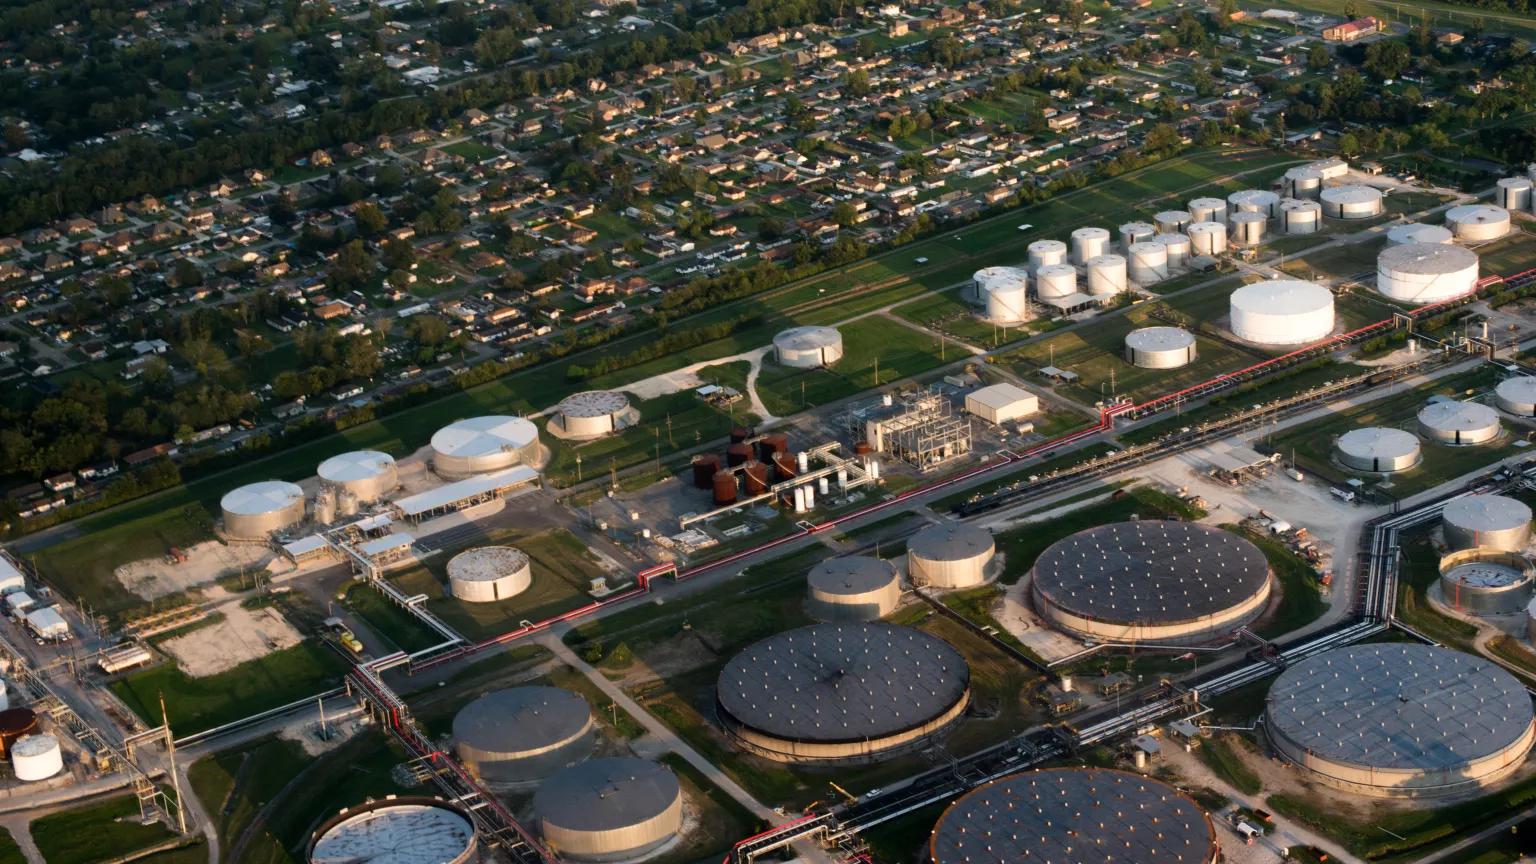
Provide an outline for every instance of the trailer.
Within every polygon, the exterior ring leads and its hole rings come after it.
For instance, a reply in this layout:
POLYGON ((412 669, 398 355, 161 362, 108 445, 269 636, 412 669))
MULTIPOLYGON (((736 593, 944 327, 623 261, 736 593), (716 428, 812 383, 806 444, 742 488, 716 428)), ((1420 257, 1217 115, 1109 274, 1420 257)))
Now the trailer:
POLYGON ((46 607, 26 613, 24 622, 39 643, 68 641, 71 635, 68 624, 55 607, 46 607))

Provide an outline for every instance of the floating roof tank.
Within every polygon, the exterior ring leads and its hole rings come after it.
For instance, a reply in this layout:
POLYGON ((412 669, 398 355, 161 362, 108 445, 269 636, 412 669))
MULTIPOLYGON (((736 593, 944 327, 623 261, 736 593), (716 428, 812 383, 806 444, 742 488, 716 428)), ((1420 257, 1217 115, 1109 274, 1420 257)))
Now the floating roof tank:
POLYGON ((639 412, 631 406, 626 393, 612 390, 595 390, 576 393, 566 397, 557 405, 550 425, 551 431, 561 437, 576 440, 592 440, 622 431, 639 421, 639 412))
POLYGON ((955 523, 934 525, 910 537, 906 546, 909 576, 914 585, 944 589, 970 587, 982 584, 986 578, 986 568, 995 555, 995 546, 991 533, 984 529, 969 525, 955 523))
POLYGON ((351 493, 360 501, 369 503, 379 500, 399 485, 395 460, 388 454, 373 450, 360 450, 341 454, 328 458, 319 465, 317 474, 323 482, 351 493))
POLYGON ((531 584, 531 566, 529 556, 516 548, 498 545, 473 548, 459 553, 450 560, 446 568, 451 595, 457 599, 470 603, 495 602, 508 599, 526 590, 531 584))
POLYGON ((1518 499, 1496 494, 1479 494, 1460 497, 1448 502, 1442 510, 1443 531, 1446 545, 1453 550, 1481 548, 1512 552, 1520 551, 1530 542, 1532 509, 1518 499))
POLYGON ((479 860, 479 845, 473 821, 465 810, 433 797, 389 797, 345 810, 322 824, 312 837, 307 853, 309 864, 356 864, 361 861, 382 864, 468 864, 479 860))
POLYGON ((1520 613, 1527 608, 1532 599, 1533 571, 1529 560, 1515 553, 1485 548, 1473 548, 1447 554, 1440 561, 1440 585, 1443 602, 1455 609, 1475 615, 1500 615, 1520 613))
POLYGON ((1299 280, 1279 279, 1256 282, 1235 290, 1230 298, 1230 321, 1232 332, 1240 339, 1257 344, 1282 346, 1310 344, 1331 335, 1334 325, 1334 297, 1326 287, 1299 280))
POLYGON ((225 534, 235 539, 264 539, 270 534, 290 527, 303 521, 305 509, 304 491, 297 485, 289 482, 273 480, 254 483, 239 487, 226 494, 221 501, 225 534))
POLYGON ((455 749, 462 762, 481 779, 493 783, 525 783, 542 779, 591 755, 596 743, 591 707, 580 695, 552 686, 522 686, 489 692, 464 706, 453 718, 452 733, 455 749))
POLYGON ((895 569, 888 561, 869 556, 848 556, 824 560, 813 567, 807 577, 808 589, 807 610, 811 617, 821 621, 869 621, 881 618, 895 611, 901 596, 900 580, 895 569))
POLYGON ((1463 296, 1475 290, 1479 274, 1479 258, 1474 252, 1457 245, 1434 243, 1410 243, 1388 246, 1381 251, 1377 260, 1377 291, 1389 299, 1417 305, 1438 302, 1463 296))
POLYGON ((775 336, 773 342, 777 361, 782 365, 792 368, 811 368, 831 366, 843 357, 843 342, 840 332, 833 326, 805 326, 788 329, 775 336))
POLYGON ((1338 461, 1345 466, 1354 470, 1379 473, 1393 473, 1410 469, 1421 462, 1421 446, 1418 438, 1410 432, 1388 427, 1368 427, 1349 431, 1339 437, 1336 443, 1338 461))
POLYGON ((1425 433, 1433 440, 1450 445, 1476 445, 1486 443, 1499 437, 1502 429, 1498 413, 1493 409, 1477 403, 1445 400, 1430 403, 1418 412, 1418 420, 1425 433))
POLYGON ((1191 333, 1181 328, 1168 326, 1153 326, 1134 330, 1125 337, 1125 356, 1128 363, 1141 368, 1156 369, 1171 369, 1181 367, 1196 359, 1196 339, 1191 333))
POLYGON ((532 422, 519 417, 500 415, 490 415, 459 420, 437 431, 431 439, 433 469, 440 475, 450 478, 463 478, 536 461, 539 453, 538 430, 532 422))
POLYGON ((676 776, 665 766, 634 757, 600 757, 569 767, 542 782, 536 793, 532 804, 545 844, 561 858, 585 861, 616 861, 637 859, 669 842, 682 829, 682 791, 676 776))

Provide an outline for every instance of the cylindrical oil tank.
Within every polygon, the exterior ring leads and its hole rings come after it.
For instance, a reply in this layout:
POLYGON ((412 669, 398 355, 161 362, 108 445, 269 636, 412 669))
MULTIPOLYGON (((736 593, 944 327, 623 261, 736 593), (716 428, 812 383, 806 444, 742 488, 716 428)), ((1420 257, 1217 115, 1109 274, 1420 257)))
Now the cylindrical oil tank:
POLYGON ((1497 206, 1509 211, 1529 212, 1532 208, 1532 196, 1533 184, 1531 179, 1526 177, 1510 177, 1497 180, 1494 202, 1497 206))
POLYGON ((807 612, 816 620, 833 622, 846 621, 873 621, 894 612, 900 601, 901 587, 896 569, 887 561, 871 556, 850 556, 824 560, 811 569, 807 578, 807 612))
POLYGON ((733 504, 737 497, 737 484, 735 474, 727 470, 721 470, 714 475, 713 484, 713 500, 716 505, 726 505, 733 504))
POLYGON ((1465 242, 1483 242, 1501 238, 1511 230, 1511 219, 1509 211, 1501 207, 1487 205, 1469 204, 1451 208, 1446 214, 1445 224, 1453 233, 1456 239, 1465 242))
POLYGON ((1196 339, 1191 333, 1181 328, 1168 326, 1154 326, 1134 330, 1125 337, 1125 356, 1127 361, 1136 367, 1152 369, 1171 369, 1181 367, 1196 359, 1196 339))
POLYGON ((1498 413, 1490 407, 1478 403, 1450 400, 1431 402, 1418 412, 1418 420, 1421 427, 1430 438, 1441 443, 1451 445, 1478 445, 1492 441, 1500 436, 1502 429, 1498 413))
POLYGON ((38 719, 36 713, 30 709, 17 707, 0 711, 0 757, 9 758, 11 746, 22 737, 34 734, 38 728, 38 719))
POLYGON ((556 407, 551 427, 564 437, 575 440, 594 440, 626 429, 639 420, 639 412, 630 405, 627 394, 614 390, 594 390, 575 393, 563 399, 556 407))
POLYGON ((1162 244, 1148 241, 1132 244, 1128 251, 1128 275, 1130 280, 1144 286, 1158 282, 1168 277, 1168 248, 1162 244))
POLYGON ((528 555, 513 547, 496 545, 472 548, 459 553, 449 560, 446 568, 451 596, 459 600, 471 603, 496 602, 510 598, 526 590, 531 584, 531 563, 528 555))
POLYGON ((490 415, 457 421, 437 431, 431 439, 433 469, 443 477, 460 478, 501 470, 517 464, 536 461, 539 451, 538 430, 532 422, 517 416, 490 415))
POLYGON ((1439 566, 1442 601, 1453 608, 1476 615, 1498 615, 1519 613, 1526 609, 1532 600, 1533 569, 1529 560, 1519 554, 1492 548, 1473 548, 1449 553, 1442 557, 1439 566))
POLYGON ((776 454, 788 452, 789 448, 788 436, 784 433, 774 433, 764 436, 757 441, 757 458, 761 461, 771 461, 776 454))
POLYGON ((1450 244, 1454 241, 1454 236, 1449 229, 1442 226, 1414 222, 1394 226, 1388 230, 1387 245, 1401 245, 1415 243, 1450 244))
POLYGON ((1500 382, 1495 389, 1495 397, 1499 408, 1513 415, 1524 417, 1536 417, 1536 377, 1526 376, 1516 376, 1500 382))
POLYGON ((1240 246, 1251 247, 1259 245, 1264 241, 1267 227, 1268 216, 1262 212, 1252 211, 1242 211, 1233 214, 1230 221, 1230 238, 1232 243, 1240 246))
POLYGON ((1158 233, 1165 234, 1182 233, 1194 220, 1192 215, 1189 211, 1179 210, 1168 210, 1155 213, 1153 220, 1158 233))
POLYGON ((1152 242, 1162 245, 1166 249, 1167 263, 1170 271, 1186 267, 1191 254, 1192 246, 1191 240, 1187 235, 1180 233, 1160 233, 1154 237, 1152 242))
POLYGON ((729 437, 730 443, 736 443, 743 442, 752 435, 752 430, 743 426, 735 426, 730 430, 729 437))
POLYGON ((758 460, 750 460, 742 465, 742 470, 745 494, 750 497, 765 494, 768 490, 770 483, 769 479, 770 473, 768 464, 758 460))
POLYGON ((802 326, 784 330, 775 336, 773 342, 777 362, 781 365, 792 368, 813 368, 831 366, 843 357, 843 341, 838 329, 830 326, 802 326))
POLYGON ((1386 247, 1378 254, 1377 289, 1383 296, 1402 303, 1423 304, 1438 302, 1463 296, 1475 290, 1479 274, 1479 258, 1474 252, 1458 245, 1434 243, 1411 243, 1386 247))
POLYGON ((582 861, 612 861, 637 859, 669 842, 682 827, 682 792, 677 778, 665 766, 633 757, 600 757, 569 767, 545 780, 535 794, 532 806, 543 841, 559 858, 582 861))
POLYGON ((1028 271, 1023 268, 998 266, 986 268, 975 273, 972 278, 978 302, 984 307, 984 315, 989 322, 1001 325, 1011 325, 1028 319, 1028 271))
POLYGON ((872 445, 868 441, 860 440, 855 443, 854 450, 856 456, 868 456, 874 452, 872 445))
POLYGON ((1287 170, 1282 181, 1283 191, 1290 197, 1300 199, 1316 199, 1321 191, 1324 178, 1321 172, 1311 166, 1297 166, 1287 170))
POLYGON ((1409 469, 1419 464, 1421 457, 1421 446, 1418 438, 1410 432, 1390 427, 1368 427, 1348 431, 1336 440, 1337 458, 1339 463, 1354 470, 1377 473, 1393 473, 1409 469))
POLYGON ((475 824, 468 811, 439 799, 421 796, 390 796, 341 811, 320 825, 311 838, 305 859, 310 864, 355 864, 360 861, 396 864, 475 864, 482 861, 475 824))
POLYGON ((239 487, 226 494, 221 501, 225 534, 233 538, 244 539, 263 539, 273 532, 283 530, 301 522, 305 514, 305 498, 303 490, 297 485, 289 482, 273 480, 254 483, 239 487))
POLYGON ((719 456, 715 454, 701 454, 693 457, 691 464, 693 485, 700 489, 712 489, 713 476, 721 468, 721 461, 719 456))
POLYGON ((1122 250, 1128 250, 1132 245, 1149 240, 1156 232, 1155 226, 1149 223, 1141 221, 1133 221, 1119 225, 1119 236, 1122 250))
POLYGON ((753 457, 753 446, 744 442, 737 442, 728 445, 726 453, 726 463, 728 467, 737 467, 753 457))
POLYGON ((1479 494, 1460 497, 1448 502, 1442 510, 1443 533, 1446 545, 1453 550, 1484 548, 1512 552, 1522 551, 1531 540, 1532 509, 1517 499, 1503 495, 1479 494))
POLYGON ((1309 344, 1331 335, 1335 323, 1333 294, 1323 286, 1300 280, 1280 279, 1259 281, 1235 290, 1230 297, 1230 324, 1232 332, 1240 339, 1262 345, 1286 346, 1309 344))
POLYGON ((1038 295, 1042 300, 1047 299, 1063 298, 1077 292, 1076 269, 1068 264, 1051 264, 1042 266, 1036 273, 1036 288, 1038 295))
POLYGON ((1041 239, 1030 243, 1027 248, 1029 270, 1031 274, 1037 274, 1041 267, 1067 263, 1067 246, 1060 241, 1048 239, 1041 239))
POLYGON ((797 476, 797 462, 794 456, 786 452, 775 454, 772 460, 775 475, 778 481, 786 480, 797 476))
POLYGON ((1071 235, 1072 255, 1072 260, 1079 265, 1086 265, 1090 259, 1107 253, 1110 248, 1111 236, 1108 230, 1098 227, 1089 226, 1074 230, 1071 235))
POLYGON ((1099 297, 1116 295, 1126 290, 1128 269, 1126 258, 1116 254, 1105 254, 1089 259, 1086 264, 1086 278, 1088 293, 1093 296, 1099 297))
POLYGON ((991 533, 979 527, 962 524, 941 524, 929 527, 912 536, 907 543, 907 559, 909 576, 914 585, 946 589, 976 586, 986 582, 986 568, 995 555, 995 546, 991 533))
POLYGON ((1287 235, 1299 235, 1315 233, 1320 229, 1322 209, 1320 204, 1315 201, 1291 198, 1281 201, 1280 229, 1287 235))
POLYGON ((49 734, 35 734, 21 737, 12 746, 10 750, 13 772, 18 780, 29 782, 44 780, 54 776, 63 770, 63 759, 61 747, 57 738, 49 734))
POLYGON ((1214 256, 1224 254, 1227 250, 1228 231, 1225 222, 1208 221, 1210 222, 1196 222, 1189 227, 1187 233, 1191 241, 1191 250, 1195 255, 1214 256))
POLYGON ((1228 215, 1228 205, 1224 199, 1213 197, 1198 197, 1188 201, 1188 211, 1191 216, 1191 224, 1203 222, 1225 222, 1228 215))
POLYGON ((493 783, 523 783, 538 781, 591 755, 596 743, 591 707, 580 695, 560 688, 548 686, 522 686, 488 692, 461 708, 452 721, 452 734, 455 750, 463 763, 482 780, 493 783))
POLYGON ((1355 184, 1329 187, 1322 190, 1319 195, 1323 213, 1326 217, 1346 220, 1370 218, 1381 214, 1383 209, 1383 197, 1380 191, 1372 187, 1355 184))
POLYGON ((317 471, 319 479, 326 484, 351 492, 361 501, 370 503, 378 500, 398 486, 397 471, 394 458, 383 452, 372 450, 363 450, 340 454, 327 459, 320 464, 317 471))
POLYGON ((1266 190, 1247 189, 1234 192, 1227 196, 1229 218, 1235 217, 1238 213, 1245 212, 1261 213, 1267 217, 1278 216, 1279 197, 1276 193, 1266 190))

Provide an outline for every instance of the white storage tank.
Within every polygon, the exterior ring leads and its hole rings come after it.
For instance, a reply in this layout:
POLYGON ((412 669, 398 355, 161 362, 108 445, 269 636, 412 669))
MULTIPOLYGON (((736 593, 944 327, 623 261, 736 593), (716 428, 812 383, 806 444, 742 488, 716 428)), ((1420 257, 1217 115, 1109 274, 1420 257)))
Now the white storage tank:
POLYGON ((488 415, 456 421, 437 431, 431 439, 433 469, 440 475, 454 480, 537 461, 539 453, 538 430, 533 423, 520 417, 501 415, 488 415))
POLYGON ((1451 208, 1446 214, 1445 224, 1453 233, 1457 240, 1465 242, 1482 242, 1494 240, 1505 236, 1511 229, 1511 219, 1509 211, 1503 208, 1490 205, 1469 204, 1451 208))
MULTIPOLYGON (((626 394, 616 390, 591 390, 568 395, 558 404, 549 425, 551 432, 562 438, 581 441, 598 439, 621 431, 634 425, 639 419, 639 411, 632 407, 626 394)), ((831 333, 806 334, 798 340, 791 330, 775 336, 775 346, 780 363, 788 355, 799 364, 809 364, 812 357, 840 357, 841 339, 835 328, 810 328, 831 333)))
POLYGON ((843 342, 840 332, 833 326, 804 326, 783 330, 775 336, 773 341, 777 363, 788 367, 804 369, 831 366, 843 357, 843 342))
POLYGON ((1520 552, 1531 540, 1532 508, 1515 498, 1494 494, 1465 495, 1448 502, 1442 510, 1443 530, 1446 545, 1453 550, 1485 548, 1509 552, 1520 552))
POLYGON ((1199 197, 1189 201, 1187 206, 1191 217, 1191 224, 1203 222, 1225 222, 1228 215, 1228 205, 1224 199, 1212 197, 1199 197))
POLYGON ((1111 237, 1110 232, 1106 229, 1098 227, 1089 226, 1074 230, 1071 235, 1072 251, 1072 260, 1079 265, 1086 265, 1090 259, 1108 253, 1110 247, 1111 237))
POLYGON ((311 837, 304 860, 311 864, 475 864, 483 860, 473 819, 466 810, 436 798, 392 795, 344 810, 321 824, 311 837))
POLYGON ((1026 269, 1014 267, 988 267, 976 272, 973 277, 977 300, 984 307, 984 316, 991 324, 1010 325, 1028 320, 1028 275, 1026 269))
POLYGON ((1130 246, 1150 239, 1156 232, 1155 226, 1149 223, 1141 221, 1133 221, 1119 225, 1119 234, 1122 249, 1128 251, 1130 246))
POLYGON ((1086 263, 1086 277, 1088 293, 1096 297, 1112 296, 1125 291, 1127 282, 1127 263, 1125 257, 1115 254, 1103 254, 1090 259, 1086 263))
POLYGON ((1536 377, 1526 376, 1518 376, 1504 380, 1496 386, 1495 395, 1498 406, 1503 410, 1511 414, 1522 417, 1536 417, 1536 377))
POLYGON ((665 766, 634 757, 599 757, 570 767, 545 780, 535 794, 532 807, 544 842, 559 858, 582 861, 609 861, 638 859, 668 843, 682 828, 682 791, 676 776, 665 766))
POLYGON ((1280 222, 1282 231, 1289 235, 1302 235, 1316 232, 1320 229, 1322 209, 1320 204, 1315 201, 1292 199, 1282 200, 1280 222))
POLYGON ((1384 296, 1395 301, 1417 305, 1438 302, 1463 296, 1475 290, 1479 274, 1479 259, 1475 253, 1459 245, 1432 243, 1411 243, 1385 247, 1378 256, 1376 289, 1384 296))
POLYGON ((1162 233, 1155 236, 1152 241, 1165 247, 1168 267, 1170 271, 1186 267, 1191 253, 1192 244, 1189 237, 1181 233, 1162 233))
POLYGON ((1502 429, 1498 413, 1490 407, 1478 403, 1450 400, 1431 402, 1418 412, 1418 420, 1425 433, 1432 439, 1448 445, 1478 445, 1492 441, 1500 436, 1502 429))
POLYGON ((901 586, 897 571, 889 562, 872 556, 848 556, 823 560, 810 570, 807 579, 807 613, 816 620, 833 622, 877 620, 895 611, 901 599, 901 586))
POLYGON ((1387 427, 1367 427, 1346 432, 1336 440, 1337 459, 1343 465, 1353 470, 1385 474, 1408 470, 1421 462, 1421 446, 1417 437, 1404 430, 1387 427))
POLYGON ((1041 239, 1030 243, 1027 248, 1028 254, 1028 268, 1031 274, 1038 274, 1041 267, 1067 263, 1067 246, 1060 241, 1048 239, 1041 239))
POLYGON ((1394 226, 1388 230, 1387 241, 1388 245, 1403 245, 1413 243, 1448 244, 1454 242, 1454 236, 1450 230, 1442 226, 1419 223, 1414 222, 1394 226))
POLYGON ((991 532, 978 527, 962 524, 941 524, 929 527, 912 536, 907 543, 908 575, 914 585, 944 589, 972 587, 986 582, 986 567, 994 557, 995 547, 991 532))
POLYGON ((1497 181, 1494 200, 1496 205, 1509 211, 1529 212, 1532 208, 1532 194, 1533 184, 1531 179, 1526 177, 1508 177, 1497 181))
POLYGON ((1182 233, 1194 220, 1190 212, 1181 210, 1169 210, 1156 213, 1153 220, 1158 232, 1163 234, 1182 233))
POLYGON ((17 779, 26 782, 35 782, 53 777, 63 770, 63 762, 62 751, 58 740, 50 734, 37 734, 20 737, 10 748, 13 771, 17 779))
POLYGON ((1473 548, 1450 553, 1442 557, 1439 564, 1442 601, 1455 609, 1471 614, 1485 616, 1522 613, 1532 600, 1533 570, 1530 561, 1522 555, 1490 548, 1473 548))
POLYGON ((1184 366, 1196 358, 1196 339, 1191 333, 1181 328, 1168 326, 1155 326, 1136 329, 1129 333, 1125 340, 1125 358, 1134 366, 1151 369, 1171 369, 1184 366))
POLYGON ((1225 222, 1211 221, 1207 222, 1196 222, 1189 227, 1187 234, 1190 238, 1192 251, 1195 255, 1214 256, 1224 254, 1227 250, 1228 232, 1225 222))
POLYGON ((1295 166, 1287 170, 1282 181, 1283 190, 1287 196, 1300 199, 1316 199, 1321 191, 1324 178, 1321 172, 1312 166, 1295 166))
POLYGON ((1247 189, 1234 192, 1227 196, 1229 207, 1229 218, 1235 217, 1238 213, 1245 212, 1263 213, 1266 217, 1278 215, 1279 197, 1276 193, 1266 190, 1247 189))
POLYGON ((1168 257, 1167 248, 1163 244, 1148 241, 1131 244, 1128 251, 1128 275, 1131 280, 1143 286, 1155 283, 1168 277, 1168 257))
POLYGON ((318 477, 327 485, 349 492, 362 502, 370 503, 379 500, 399 485, 395 460, 388 454, 373 450, 363 450, 340 454, 327 459, 320 464, 317 471, 318 477))
POLYGON ((221 503, 225 533, 233 539, 264 539, 273 532, 282 530, 302 522, 305 514, 305 498, 303 490, 294 483, 273 480, 254 483, 239 487, 223 496, 221 503))
POLYGON ((1323 189, 1319 195, 1324 215, 1333 218, 1347 220, 1370 218, 1381 214, 1383 210, 1383 197, 1380 191, 1372 187, 1361 185, 1342 185, 1323 189))
POLYGON ((469 549, 456 555, 449 561, 446 569, 449 580, 450 593, 454 598, 470 603, 493 602, 508 599, 527 589, 531 584, 531 565, 529 557, 521 551, 509 546, 486 546, 469 549))
POLYGON ((542 779, 589 756, 597 743, 590 705, 578 694, 552 686, 521 686, 488 692, 461 708, 452 720, 452 737, 458 758, 478 777, 487 782, 521 784, 542 779))
POLYGON ((1230 297, 1230 321, 1232 332, 1240 339, 1260 345, 1287 346, 1308 344, 1325 338, 1331 334, 1335 323, 1333 294, 1325 287, 1301 280, 1279 279, 1259 281, 1235 290, 1230 297))
POLYGON ((1077 275, 1075 268, 1068 264, 1045 264, 1036 272, 1036 293, 1042 300, 1068 297, 1077 291, 1076 279, 1077 275))
POLYGON ((1233 214, 1230 220, 1231 230, 1230 236, 1233 243, 1240 246, 1252 247, 1260 244, 1264 241, 1267 227, 1268 217, 1263 213, 1252 211, 1242 211, 1233 214))

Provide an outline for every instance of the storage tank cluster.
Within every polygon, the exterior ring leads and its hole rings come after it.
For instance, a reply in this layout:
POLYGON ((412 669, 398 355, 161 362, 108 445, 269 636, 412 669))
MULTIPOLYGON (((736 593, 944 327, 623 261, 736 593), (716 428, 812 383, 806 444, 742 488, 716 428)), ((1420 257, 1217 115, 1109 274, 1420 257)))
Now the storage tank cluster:
POLYGON ((1512 675, 1482 658, 1438 647, 1401 643, 1382 643, 1337 648, 1300 661, 1284 670, 1268 692, 1263 726, 1276 750, 1319 782, 1354 793, 1382 798, 1429 798, 1463 794, 1478 790, 1516 771, 1524 761, 1536 734, 1530 695, 1512 675))
POLYGON ((1431 243, 1408 243, 1387 246, 1378 254, 1376 288, 1384 297, 1400 302, 1418 305, 1438 302, 1463 296, 1475 290, 1479 274, 1479 258, 1474 252, 1453 244, 1431 243))
POLYGON ((1451 231, 1443 226, 1420 223, 1405 223, 1389 228, 1387 236, 1387 245, 1392 246, 1417 243, 1432 244, 1449 244, 1455 241, 1451 231))
POLYGON ((843 357, 844 349, 841 333, 833 326, 802 326, 788 329, 777 334, 773 340, 776 360, 779 364, 792 368, 814 368, 831 366, 843 357))
POLYGON ((1447 399, 1430 403, 1418 412, 1417 418, 1423 431, 1430 439, 1446 445, 1465 446, 1485 444, 1498 438, 1502 431, 1499 415, 1494 409, 1482 404, 1447 399))
POLYGON ((1507 177, 1497 181, 1494 199, 1495 205, 1508 211, 1517 212, 1530 212, 1533 208, 1533 181, 1527 177, 1507 177))
POLYGON ((395 460, 389 454, 372 450, 360 450, 341 454, 328 458, 318 466, 317 475, 324 484, 353 496, 360 502, 369 503, 379 500, 399 485, 395 460))
POLYGON ((532 464, 538 462, 540 451, 537 427, 531 422, 518 416, 490 415, 459 420, 438 430, 431 439, 433 469, 441 476, 454 480, 501 470, 520 464, 532 464))
POLYGON ((366 861, 387 861, 391 864, 470 864, 481 861, 481 852, 473 820, 465 809, 436 798, 388 796, 382 799, 344 810, 319 826, 308 844, 306 857, 310 864, 349 864, 366 861))
POLYGON ((1302 235, 1316 233, 1321 228, 1322 206, 1316 201, 1293 199, 1288 198, 1281 202, 1279 223, 1281 230, 1288 235, 1302 235))
POLYGON ((571 394, 559 403, 550 422, 551 431, 563 438, 580 441, 595 440, 621 431, 634 425, 639 419, 639 411, 631 406, 628 396, 624 392, 609 390, 595 390, 571 394))
POLYGON ((1242 340, 1261 345, 1288 346, 1308 344, 1328 337, 1335 327, 1334 296, 1326 287, 1302 280, 1278 279, 1260 281, 1239 288, 1230 295, 1230 324, 1233 334, 1242 340))
POLYGON ((1368 219, 1382 214, 1384 197, 1381 191, 1369 186, 1352 184, 1329 187, 1321 190, 1319 197, 1323 214, 1330 218, 1345 220, 1368 219))
POLYGON ((1256 619, 1268 604, 1272 583, 1268 560, 1255 545, 1237 534, 1197 523, 1145 519, 1084 529, 1049 546, 1037 559, 1031 571, 1031 595, 1037 612, 1055 627, 1079 637, 1103 642, 1180 644, 1220 638, 1256 619))
POLYGON ((1463 496, 1447 503, 1442 511, 1442 529, 1446 546, 1453 551, 1481 548, 1520 553, 1531 540, 1532 509, 1517 499, 1501 495, 1483 494, 1463 496))
POLYGON ((1480 616, 1522 613, 1531 604, 1534 572, 1529 560, 1518 554, 1489 548, 1473 548, 1450 553, 1442 557, 1439 565, 1440 575, 1439 583, 1443 602, 1454 609, 1480 616))
POLYGON ((1526 376, 1516 376, 1501 381, 1495 389, 1495 398, 1499 408, 1513 415, 1521 417, 1536 417, 1536 377, 1526 376))
POLYGON ((728 734, 742 749, 777 762, 834 764, 876 761, 923 747, 960 720, 968 703, 970 671, 962 654, 942 639, 912 628, 874 622, 817 624, 786 631, 751 644, 725 664, 717 683, 717 715, 728 734))
POLYGON ((848 556, 823 560, 811 569, 807 577, 807 613, 818 621, 833 622, 877 620, 895 611, 901 599, 900 579, 895 567, 885 560, 870 556, 848 556))
POLYGON ((1422 458, 1420 440, 1412 433, 1399 429, 1387 427, 1368 427, 1348 431, 1336 440, 1337 459, 1343 466, 1358 471, 1387 474, 1408 470, 1419 464, 1422 458))
POLYGON ((997 862, 1025 862, 1085 864, 1155 864, 1216 864, 1222 857, 1213 820, 1191 797, 1166 783, 1136 774, 1099 767, 1039 769, 1006 776, 983 784, 959 797, 944 811, 932 831, 928 844, 930 864, 993 864, 997 862))
POLYGON ((985 320, 998 325, 1012 325, 1028 320, 1028 271, 1023 268, 1003 266, 982 268, 973 274, 973 281, 977 302, 983 306, 985 320))
POLYGON ((1446 214, 1445 224, 1459 242, 1484 242, 1498 239, 1508 234, 1511 229, 1511 217, 1509 211, 1499 206, 1476 204, 1468 204, 1451 208, 1446 214))
POLYGON ((995 556, 995 545, 991 532, 976 526, 955 523, 933 525, 913 535, 906 544, 908 577, 915 586, 945 589, 973 587, 983 584, 988 578, 987 568, 995 556))
POLYGON ((601 757, 574 765, 543 781, 534 796, 532 807, 544 844, 561 859, 598 862, 639 859, 669 843, 682 828, 683 791, 675 775, 665 766, 635 757, 601 757))
POLYGON ((1092 259, 1110 253, 1111 237, 1108 230, 1098 227, 1089 226, 1076 229, 1070 234, 1073 262, 1081 266, 1087 266, 1092 259))
POLYGON ((221 506, 225 534, 234 539, 262 540, 272 533, 286 529, 302 522, 305 514, 305 498, 303 490, 297 485, 286 481, 271 480, 253 483, 236 488, 222 497, 221 506))
POLYGON ((1210 221, 1208 222, 1197 222, 1191 225, 1186 233, 1191 241, 1191 249, 1194 254, 1214 257, 1223 254, 1227 251, 1228 235, 1227 227, 1224 221, 1210 221))
POLYGON ((531 584, 531 563, 528 555, 514 547, 497 545, 472 548, 455 555, 448 563, 446 568, 451 596, 469 603, 496 602, 510 598, 528 589, 531 584))
POLYGON ((454 749, 462 763, 482 780, 494 784, 524 784, 539 781, 590 756, 597 742, 591 708, 582 696, 557 687, 530 685, 488 692, 459 709, 452 722, 454 749))
POLYGON ((1182 328, 1167 326, 1137 328, 1127 335, 1125 341, 1125 359, 1136 367, 1151 369, 1172 369, 1181 367, 1195 360, 1197 348, 1195 336, 1182 328))

